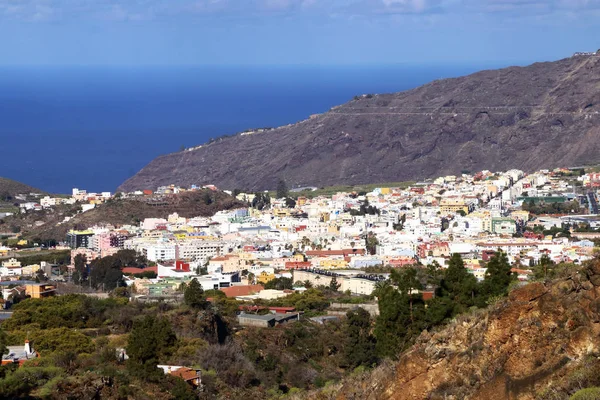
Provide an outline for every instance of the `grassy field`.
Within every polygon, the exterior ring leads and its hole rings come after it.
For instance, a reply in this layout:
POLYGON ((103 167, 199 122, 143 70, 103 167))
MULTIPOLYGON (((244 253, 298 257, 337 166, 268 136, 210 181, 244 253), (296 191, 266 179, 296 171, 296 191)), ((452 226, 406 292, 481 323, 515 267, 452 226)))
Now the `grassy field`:
POLYGON ((23 263, 23 265, 30 265, 35 263, 39 263, 42 261, 46 261, 52 263, 56 263, 67 262, 70 258, 70 250, 42 250, 34 251, 36 250, 28 251, 25 250, 5 257, 0 257, 0 259, 15 258, 23 263))

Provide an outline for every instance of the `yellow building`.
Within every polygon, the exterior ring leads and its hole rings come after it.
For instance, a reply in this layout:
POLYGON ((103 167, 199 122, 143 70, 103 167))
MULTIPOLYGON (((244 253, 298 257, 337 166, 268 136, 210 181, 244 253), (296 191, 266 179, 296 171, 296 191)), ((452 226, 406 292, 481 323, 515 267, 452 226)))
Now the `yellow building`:
POLYGON ((272 210, 272 213, 274 216, 282 218, 283 217, 289 217, 291 214, 291 210, 288 208, 277 208, 272 210))
POLYGON ((470 211, 469 207, 466 203, 464 199, 460 198, 446 198, 441 200, 440 205, 440 210, 442 214, 456 213, 462 210, 467 215, 470 211))
POLYGON ((299 196, 297 200, 297 206, 300 207, 304 206, 307 202, 307 198, 302 196, 299 196))
POLYGON ((299 253, 298 253, 289 257, 287 261, 296 262, 303 262, 305 261, 305 257, 303 254, 299 253))
POLYGON ((340 226, 338 224, 334 223, 330 223, 328 226, 328 233, 334 234, 338 234, 340 230, 340 226))
POLYGON ((184 240, 188 237, 187 232, 183 232, 179 231, 180 232, 174 233, 175 238, 178 240, 184 240))
POLYGON ((382 195, 387 195, 391 194, 391 188, 382 188, 381 187, 380 192, 382 195))
POLYGON ((319 264, 320 268, 327 269, 340 269, 347 268, 348 266, 348 262, 343 259, 331 259, 327 258, 319 261, 319 264))
POLYGON ((463 260, 465 267, 473 269, 478 268, 480 268, 480 264, 478 259, 465 259, 463 260))
POLYGON ((265 284, 274 279, 275 279, 275 275, 274 274, 270 274, 265 271, 263 271, 255 278, 258 283, 265 284))
POLYGON ((495 185, 488 185, 486 188, 489 193, 494 196, 496 196, 498 193, 498 187, 495 185))

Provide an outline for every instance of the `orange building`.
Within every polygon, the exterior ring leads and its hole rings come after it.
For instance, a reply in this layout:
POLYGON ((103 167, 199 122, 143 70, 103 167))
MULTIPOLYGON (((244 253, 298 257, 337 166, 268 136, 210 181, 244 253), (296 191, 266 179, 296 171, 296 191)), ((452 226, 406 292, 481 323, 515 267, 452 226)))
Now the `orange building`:
POLYGON ((56 287, 52 285, 48 284, 37 283, 35 284, 29 284, 25 285, 26 295, 32 298, 42 298, 47 297, 54 296, 56 292, 56 287))

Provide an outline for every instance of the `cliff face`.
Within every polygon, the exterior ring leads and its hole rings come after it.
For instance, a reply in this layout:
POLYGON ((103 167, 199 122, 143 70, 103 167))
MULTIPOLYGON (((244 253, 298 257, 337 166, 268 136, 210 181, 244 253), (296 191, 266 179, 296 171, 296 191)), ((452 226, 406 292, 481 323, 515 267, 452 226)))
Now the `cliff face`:
POLYGON ((453 399, 522 400, 567 398, 573 391, 590 384, 600 386, 600 271, 600 261, 595 261, 579 274, 552 284, 534 283, 511 292, 509 299, 499 302, 486 311, 462 317, 436 334, 423 333, 416 344, 395 363, 378 368, 371 373, 355 379, 350 379, 329 391, 312 394, 312 398, 345 400, 372 399, 453 399))
POLYGON ((159 157, 122 185, 118 190, 151 189, 171 183, 188 186, 192 184, 215 184, 223 188, 256 190, 274 188, 279 178, 285 179, 289 186, 351 184, 411 180, 484 169, 497 170, 516 168, 527 170, 559 166, 576 166, 600 161, 600 56, 580 56, 557 61, 476 73, 465 77, 441 80, 401 93, 365 96, 299 123, 264 132, 225 138, 199 148, 159 157))

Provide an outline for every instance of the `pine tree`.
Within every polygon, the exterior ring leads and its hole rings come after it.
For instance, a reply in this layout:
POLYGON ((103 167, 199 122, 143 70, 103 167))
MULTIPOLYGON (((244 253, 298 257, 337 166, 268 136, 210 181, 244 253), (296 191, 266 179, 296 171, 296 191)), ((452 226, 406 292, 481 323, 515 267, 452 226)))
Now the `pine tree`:
POLYGON ((288 188, 286 183, 283 179, 279 179, 277 187, 277 198, 279 199, 288 197, 288 188))
POLYGON ((412 304, 410 296, 404 294, 391 285, 381 288, 378 292, 379 306, 380 314, 377 318, 374 333, 376 340, 376 348, 378 356, 383 357, 396 357, 411 344, 414 339, 427 327, 426 311, 422 296, 412 296, 412 304))
POLYGON ((506 253, 499 251, 497 251, 488 263, 485 278, 483 284, 484 293, 488 297, 498 296, 507 294, 509 285, 514 278, 512 273, 510 264, 506 253))
POLYGON ((417 276, 417 269, 408 267, 401 270, 392 270, 391 279, 394 284, 402 294, 408 297, 411 323, 414 323, 414 316, 413 309, 414 299, 423 296, 420 294, 415 294, 412 292, 422 290, 422 285, 417 276))
POLYGON ((202 287, 195 277, 186 287, 184 291, 184 303, 190 307, 200 309, 206 307, 206 300, 204 296, 204 292, 202 287))
POLYGON ((153 380, 158 379, 162 376, 162 372, 156 366, 161 358, 167 358, 171 353, 176 342, 176 336, 172 329, 170 324, 166 319, 158 318, 149 315, 134 322, 132 330, 129 336, 126 350, 130 358, 128 361, 128 366, 135 375, 147 380, 153 380))
POLYGON ((377 358, 375 354, 375 339, 371 332, 371 318, 369 313, 362 308, 349 311, 346 315, 347 319, 344 328, 346 338, 346 342, 344 348, 344 360, 346 365, 350 368, 354 368, 362 365, 366 366, 370 366, 376 362, 377 358))
POLYGON ((460 255, 455 252, 451 258, 440 285, 440 295, 449 298, 452 309, 452 316, 465 311, 476 303, 476 297, 478 293, 478 286, 476 278, 472 274, 468 272, 460 255))

